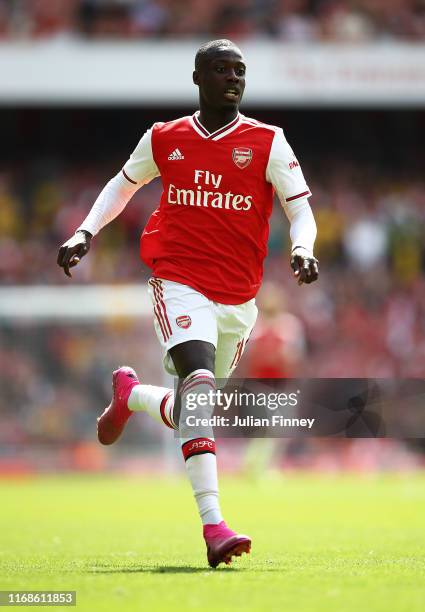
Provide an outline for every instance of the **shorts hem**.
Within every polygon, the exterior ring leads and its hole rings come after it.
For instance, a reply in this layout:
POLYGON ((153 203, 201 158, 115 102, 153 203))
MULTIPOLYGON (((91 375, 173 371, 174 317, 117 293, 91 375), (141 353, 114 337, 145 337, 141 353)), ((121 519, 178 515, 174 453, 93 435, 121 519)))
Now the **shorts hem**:
POLYGON ((164 351, 166 353, 173 347, 186 342, 195 340, 210 343, 217 349, 217 340, 207 339, 204 335, 202 338, 200 334, 193 334, 195 335, 184 338, 174 338, 170 337, 163 345, 164 351))

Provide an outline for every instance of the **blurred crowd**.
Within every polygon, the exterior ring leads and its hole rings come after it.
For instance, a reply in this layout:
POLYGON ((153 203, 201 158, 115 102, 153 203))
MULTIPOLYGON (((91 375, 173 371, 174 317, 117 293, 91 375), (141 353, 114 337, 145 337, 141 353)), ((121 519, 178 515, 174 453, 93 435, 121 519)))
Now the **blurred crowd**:
POLYGON ((21 39, 68 39, 72 38, 93 39, 111 38, 136 39, 168 37, 172 38, 197 37, 203 38, 224 37, 239 39, 271 38, 291 42, 329 41, 334 42, 362 42, 395 39, 417 41, 425 38, 425 0, 231 0, 214 0, 209 2, 202 0, 77 0, 0 0, 0 39, 6 40, 21 39))

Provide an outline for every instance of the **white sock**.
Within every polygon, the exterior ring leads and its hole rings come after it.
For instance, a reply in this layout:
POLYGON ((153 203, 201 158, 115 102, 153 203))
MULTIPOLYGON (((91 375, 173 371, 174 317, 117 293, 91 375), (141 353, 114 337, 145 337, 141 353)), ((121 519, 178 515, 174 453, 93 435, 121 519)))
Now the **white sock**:
POLYGON ((128 401, 128 408, 133 411, 143 411, 148 413, 151 417, 173 429, 177 429, 173 419, 174 395, 174 391, 171 389, 150 385, 140 384, 134 386, 130 394, 128 401))
MULTIPOLYGON (((215 390, 215 379, 213 373, 207 370, 195 370, 183 382, 181 388, 181 412, 179 429, 183 455, 185 459, 186 470, 190 480, 195 498, 203 525, 208 524, 218 524, 223 520, 219 504, 217 465, 215 451, 215 441, 211 435, 193 438, 193 431, 185 425, 185 415, 189 414, 185 408, 185 400, 188 393, 192 394, 191 401, 197 402, 192 396, 201 393, 208 393, 211 389, 215 390)), ((192 414, 202 415, 210 418, 212 414, 205 415, 205 408, 198 406, 192 414)))

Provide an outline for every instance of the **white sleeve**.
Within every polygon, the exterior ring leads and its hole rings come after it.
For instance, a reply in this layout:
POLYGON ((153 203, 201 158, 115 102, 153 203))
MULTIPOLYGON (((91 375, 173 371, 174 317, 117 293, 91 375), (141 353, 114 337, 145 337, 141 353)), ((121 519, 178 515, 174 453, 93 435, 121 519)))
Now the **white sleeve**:
POLYGON ((289 208, 285 208, 285 211, 290 222, 290 234, 292 245, 292 250, 296 247, 302 247, 312 254, 317 233, 317 229, 313 213, 306 197, 300 198, 289 208))
POLYGON ((129 182, 136 184, 140 187, 161 174, 153 158, 152 145, 152 129, 148 129, 143 136, 128 160, 125 164, 122 172, 129 182))
POLYGON ((277 194, 288 219, 291 225, 290 232, 292 247, 300 246, 312 253, 317 232, 316 225, 312 211, 307 199, 311 194, 303 175, 301 168, 292 149, 286 139, 281 129, 277 129, 274 136, 266 172, 266 180, 272 184, 277 194))
POLYGON ((151 142, 151 128, 143 136, 128 160, 124 166, 123 170, 109 181, 100 193, 88 215, 78 229, 84 229, 95 235, 107 224, 120 214, 136 191, 143 185, 149 182, 154 178, 159 175, 159 171, 153 158, 151 142))
POLYGON ((124 176, 121 171, 107 183, 99 195, 89 213, 77 230, 86 230, 95 235, 106 225, 118 216, 123 210, 133 195, 138 190, 138 185, 131 184, 124 176))
POLYGON ((272 184, 283 206, 296 200, 301 197, 309 197, 311 193, 306 183, 300 166, 291 147, 284 136, 282 129, 278 128, 275 133, 270 152, 269 159, 266 171, 266 180, 272 184))

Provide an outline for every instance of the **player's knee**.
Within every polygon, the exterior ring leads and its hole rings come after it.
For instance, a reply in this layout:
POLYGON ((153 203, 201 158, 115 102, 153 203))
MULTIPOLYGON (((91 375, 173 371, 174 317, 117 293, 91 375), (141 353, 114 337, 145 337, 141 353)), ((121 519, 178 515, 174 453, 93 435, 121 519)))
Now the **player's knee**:
MULTIPOLYGON (((179 420, 179 428, 181 436, 188 439, 192 439, 199 438, 202 448, 202 452, 207 452, 213 442, 206 442, 205 439, 213 437, 213 431, 211 425, 211 418, 214 410, 216 393, 215 378, 213 372, 207 369, 197 369, 192 372, 183 380, 179 384, 180 409, 179 420)), ((195 451, 198 450, 196 446, 195 451)))
POLYGON ((202 341, 195 340, 182 343, 171 348, 169 352, 174 364, 178 376, 182 379, 188 376, 196 370, 207 370, 214 373, 215 367, 215 348, 213 344, 202 341))

